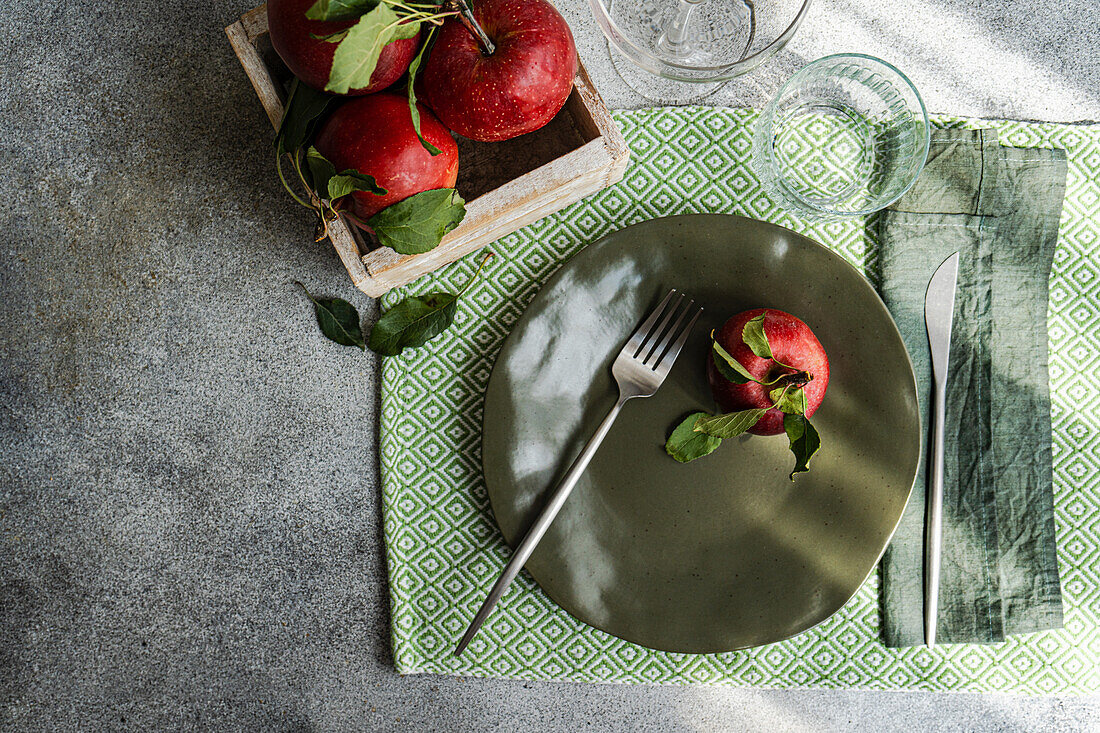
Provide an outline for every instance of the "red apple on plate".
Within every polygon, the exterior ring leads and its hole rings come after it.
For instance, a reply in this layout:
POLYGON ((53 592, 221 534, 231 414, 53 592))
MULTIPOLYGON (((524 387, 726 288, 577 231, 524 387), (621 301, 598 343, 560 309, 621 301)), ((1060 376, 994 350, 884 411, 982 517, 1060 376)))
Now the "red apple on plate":
MULTIPOLYGON (((270 38, 274 49, 293 74, 310 87, 324 91, 328 81, 337 44, 319 38, 347 29, 357 23, 356 19, 341 21, 316 21, 306 18, 306 12, 316 0, 270 0, 267 4, 270 38)), ((387 88, 403 75, 418 50, 420 34, 412 38, 392 41, 383 47, 376 67, 366 87, 350 90, 348 95, 361 95, 387 88)))
MULTIPOLYGON (((791 314, 774 309, 757 308, 740 313, 730 318, 714 335, 718 344, 760 381, 769 382, 780 375, 806 371, 813 377, 804 387, 807 408, 805 414, 808 418, 818 409, 824 397, 829 379, 829 362, 823 347, 807 324, 791 314), (743 331, 746 323, 764 313, 763 329, 773 354, 773 359, 761 358, 743 341, 743 331)), ((707 358, 707 376, 714 398, 724 413, 756 408, 770 408, 773 403, 768 393, 776 387, 751 382, 737 384, 724 378, 715 365, 710 352, 707 358)), ((784 432, 783 413, 773 407, 748 431, 757 435, 776 435, 784 432)))
POLYGON ((314 145, 334 166, 337 171, 351 169, 373 177, 378 185, 388 191, 381 196, 359 190, 354 193, 354 213, 359 218, 365 220, 383 208, 422 191, 454 187, 457 178, 458 152, 454 139, 427 107, 419 105, 422 136, 442 152, 434 157, 421 144, 413 127, 407 98, 386 91, 352 100, 339 107, 325 122, 315 138, 314 145))
POLYGON ((501 141, 537 130, 554 118, 569 96, 577 69, 577 55, 571 31, 561 14, 546 0, 478 0, 473 6, 473 15, 495 46, 492 55, 485 55, 473 34, 454 18, 448 19, 442 27, 420 74, 421 96, 448 128, 465 137, 480 141, 501 141))

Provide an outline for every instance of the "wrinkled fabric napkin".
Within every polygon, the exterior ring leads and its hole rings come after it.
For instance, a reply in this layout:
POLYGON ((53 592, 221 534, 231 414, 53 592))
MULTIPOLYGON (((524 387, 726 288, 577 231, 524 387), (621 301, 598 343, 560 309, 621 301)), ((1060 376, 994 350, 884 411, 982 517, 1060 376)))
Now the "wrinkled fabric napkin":
MULTIPOLYGON (((878 227, 878 276, 881 294, 896 320, 914 363, 925 431, 929 429, 931 362, 923 314, 926 285, 939 264, 955 250, 961 253, 951 350, 946 423, 944 521, 937 643, 994 643, 1015 634, 1062 627, 1062 603, 1055 544, 1047 324, 1048 287, 1066 184, 1067 160, 1063 150, 1002 147, 994 130, 937 130, 933 134, 928 163, 912 190, 868 225, 878 227)), ((923 645, 923 565, 927 463, 923 460, 909 504, 883 561, 883 634, 888 647, 923 645)))

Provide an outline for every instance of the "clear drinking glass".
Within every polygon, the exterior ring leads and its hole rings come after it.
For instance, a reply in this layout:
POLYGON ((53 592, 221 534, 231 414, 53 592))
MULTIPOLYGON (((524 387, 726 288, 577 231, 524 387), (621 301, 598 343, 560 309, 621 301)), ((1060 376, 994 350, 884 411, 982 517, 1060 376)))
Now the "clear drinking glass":
POLYGON ((613 64, 620 77, 632 88, 647 98, 666 103, 680 103, 706 96, 733 78, 751 71, 786 45, 808 13, 811 0, 588 0, 594 15, 609 44, 613 64))
POLYGON ((925 107, 915 87, 898 69, 879 59, 857 53, 824 57, 807 65, 791 77, 763 111, 754 133, 752 166, 764 186, 782 205, 814 216, 857 216, 880 210, 897 200, 912 186, 927 160, 930 130, 925 107))

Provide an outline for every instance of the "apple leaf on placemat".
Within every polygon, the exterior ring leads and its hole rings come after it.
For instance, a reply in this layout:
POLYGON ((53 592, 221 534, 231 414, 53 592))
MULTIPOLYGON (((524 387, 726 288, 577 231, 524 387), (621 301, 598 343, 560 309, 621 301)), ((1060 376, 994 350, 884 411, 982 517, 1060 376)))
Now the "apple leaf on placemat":
POLYGON ((336 298, 315 298, 301 282, 296 282, 303 290, 314 306, 318 323, 324 335, 337 343, 347 346, 354 346, 364 350, 364 339, 357 310, 349 302, 336 298))
POLYGON ((464 199, 452 188, 423 191, 383 209, 371 217, 367 223, 382 245, 391 247, 400 254, 418 254, 429 251, 438 245, 444 235, 459 225, 465 215, 464 199))
POLYGON ((393 40, 412 38, 419 32, 419 22, 415 20, 406 20, 397 15, 388 5, 380 4, 363 15, 336 47, 326 91, 345 95, 350 89, 367 87, 374 72, 383 47, 393 40))
POLYGON ((436 26, 431 26, 426 38, 419 51, 410 64, 408 71, 407 93, 411 116, 414 129, 423 147, 433 156, 440 154, 442 151, 427 141, 422 135, 420 117, 414 86, 416 76, 423 58, 429 51, 434 42, 436 26))
POLYGON ((452 323, 457 307, 457 294, 442 292, 433 292, 424 295, 408 297, 386 312, 375 325, 370 334, 369 343, 371 350, 386 356, 398 355, 404 348, 420 346, 441 333, 452 323))
POLYGON ((694 431, 721 438, 731 438, 736 437, 746 432, 758 422, 768 410, 767 408, 755 408, 714 416, 708 416, 698 419, 694 427, 694 431))
POLYGON ((317 0, 306 12, 306 17, 311 20, 330 21, 348 20, 358 17, 371 10, 379 4, 380 0, 317 0))
POLYGON ((279 154, 292 153, 302 147, 309 140, 320 118, 331 104, 335 102, 337 98, 312 89, 295 78, 291 85, 283 116, 274 143, 279 154))
POLYGON ((796 473, 809 471, 808 462, 820 447, 820 437, 816 430, 804 415, 785 414, 784 419, 784 428, 790 443, 790 448, 795 457, 796 463, 790 475, 792 482, 796 473))
POLYGON ((695 431, 694 427, 698 419, 711 416, 704 412, 695 412, 684 419, 672 432, 666 443, 666 452, 678 462, 685 463, 709 454, 718 448, 721 444, 722 440, 718 437, 695 431))
POLYGON ((455 293, 437 291, 417 296, 406 297, 382 315, 371 331, 368 341, 369 348, 377 353, 387 356, 399 355, 404 348, 420 346, 441 333, 451 325, 457 310, 457 302, 477 277, 488 260, 493 256, 490 251, 482 261, 477 270, 462 289, 455 293))

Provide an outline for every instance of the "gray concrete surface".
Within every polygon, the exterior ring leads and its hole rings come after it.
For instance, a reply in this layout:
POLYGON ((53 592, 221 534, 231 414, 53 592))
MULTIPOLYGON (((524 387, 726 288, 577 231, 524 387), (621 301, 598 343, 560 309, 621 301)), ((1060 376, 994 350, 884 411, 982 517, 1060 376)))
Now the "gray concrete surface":
MULTIPOLYGON (((376 308, 353 290, 330 247, 310 243, 311 222, 284 195, 271 171, 270 128, 220 29, 251 4, 247 1, 13 2, 0 13, 0 252, 0 726, 13 730, 200 728, 207 729, 549 731, 584 730, 1097 730, 1100 700, 906 693, 804 692, 591 685, 398 676, 392 671, 377 488, 377 361, 323 341, 292 279, 350 299, 373 317, 376 308)), ((757 104, 799 63, 831 51, 856 50, 882 55, 909 71, 934 111, 1070 121, 1100 118, 1100 57, 1091 46, 1100 35, 1095 1, 820 0, 788 52, 752 80, 726 88, 711 103, 757 104)), ((613 74, 601 39, 581 0, 562 0, 583 56, 611 106, 644 106, 613 74)))

